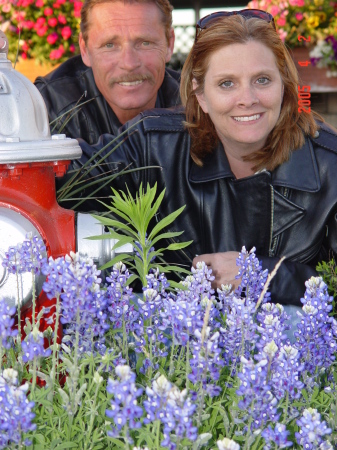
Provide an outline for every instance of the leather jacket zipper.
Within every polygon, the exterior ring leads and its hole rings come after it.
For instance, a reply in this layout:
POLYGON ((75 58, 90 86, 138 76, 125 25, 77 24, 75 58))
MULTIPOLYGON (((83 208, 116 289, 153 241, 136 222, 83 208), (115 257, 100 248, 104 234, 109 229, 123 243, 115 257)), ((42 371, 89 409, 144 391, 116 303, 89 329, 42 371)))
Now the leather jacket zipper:
MULTIPOLYGON (((279 236, 276 236, 273 240, 272 237, 273 230, 274 214, 274 190, 272 186, 271 185, 272 195, 271 205, 272 209, 271 216, 272 217, 271 222, 271 233, 270 242, 269 253, 269 257, 271 257, 275 256, 276 249, 278 241, 279 236)), ((283 192, 283 197, 288 198, 289 193, 289 189, 284 187, 283 192)))
POLYGON ((272 237, 273 233, 274 213, 274 190, 272 185, 270 185, 271 191, 271 215, 270 234, 269 253, 269 257, 270 257, 274 256, 274 252, 276 244, 275 239, 276 241, 276 237, 273 241, 272 237))

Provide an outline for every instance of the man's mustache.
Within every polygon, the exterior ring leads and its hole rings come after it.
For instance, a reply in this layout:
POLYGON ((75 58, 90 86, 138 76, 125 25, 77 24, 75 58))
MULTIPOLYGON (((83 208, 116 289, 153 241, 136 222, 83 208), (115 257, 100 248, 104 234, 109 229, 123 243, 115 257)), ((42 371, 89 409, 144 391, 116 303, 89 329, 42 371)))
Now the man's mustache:
POLYGON ((129 82, 146 81, 152 82, 153 81, 153 77, 149 74, 127 74, 119 77, 115 77, 110 79, 109 82, 110 87, 117 83, 129 82))

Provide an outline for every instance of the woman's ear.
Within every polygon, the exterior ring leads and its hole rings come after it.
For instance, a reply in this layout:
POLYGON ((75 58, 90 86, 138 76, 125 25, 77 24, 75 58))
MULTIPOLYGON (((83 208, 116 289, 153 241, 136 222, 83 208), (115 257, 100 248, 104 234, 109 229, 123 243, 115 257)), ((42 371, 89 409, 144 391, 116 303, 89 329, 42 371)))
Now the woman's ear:
MULTIPOLYGON (((206 102, 204 92, 196 94, 195 95, 200 106, 204 113, 208 114, 207 102, 206 102)), ((194 77, 192 81, 193 90, 195 91, 196 90, 198 86, 197 82, 194 77)))

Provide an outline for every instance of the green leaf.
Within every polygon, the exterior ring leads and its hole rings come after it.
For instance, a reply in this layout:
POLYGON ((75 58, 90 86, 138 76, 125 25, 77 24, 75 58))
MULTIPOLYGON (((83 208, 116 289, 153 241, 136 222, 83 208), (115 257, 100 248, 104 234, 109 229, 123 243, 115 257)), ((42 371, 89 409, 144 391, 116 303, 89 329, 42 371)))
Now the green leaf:
POLYGON ((151 240, 164 228, 172 223, 181 213, 185 208, 185 205, 173 212, 164 218, 156 225, 152 231, 149 236, 149 240, 151 240))
POLYGON ((192 239, 191 241, 175 243, 170 244, 167 248, 167 250, 179 250, 184 248, 190 245, 193 241, 192 239))
POLYGON ((103 270, 111 267, 118 262, 123 261, 124 261, 130 258, 130 254, 119 254, 116 256, 111 260, 102 266, 99 267, 100 270, 103 270))

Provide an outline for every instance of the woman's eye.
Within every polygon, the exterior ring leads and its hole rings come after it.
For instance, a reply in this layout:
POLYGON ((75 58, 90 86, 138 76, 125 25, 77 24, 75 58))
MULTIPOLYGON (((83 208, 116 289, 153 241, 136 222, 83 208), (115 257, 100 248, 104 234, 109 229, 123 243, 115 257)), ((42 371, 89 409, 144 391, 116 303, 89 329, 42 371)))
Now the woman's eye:
POLYGON ((232 86, 233 84, 233 82, 229 80, 227 80, 222 82, 221 82, 220 86, 223 87, 228 88, 232 86))
POLYGON ((268 77, 267 77, 261 77, 257 80, 259 84, 266 84, 271 81, 270 80, 268 77))

